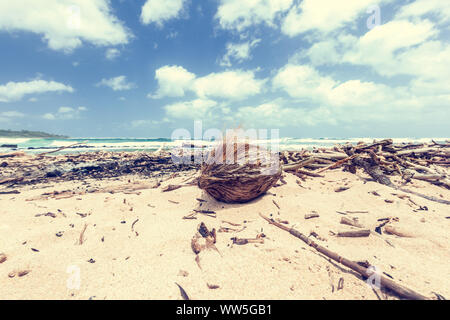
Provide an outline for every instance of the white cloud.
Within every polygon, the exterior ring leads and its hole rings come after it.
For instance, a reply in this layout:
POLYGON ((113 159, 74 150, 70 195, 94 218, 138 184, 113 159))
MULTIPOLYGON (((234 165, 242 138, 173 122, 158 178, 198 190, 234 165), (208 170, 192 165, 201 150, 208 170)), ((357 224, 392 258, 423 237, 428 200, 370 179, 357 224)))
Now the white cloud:
POLYGON ((9 82, 6 84, 0 86, 0 102, 8 102, 21 100, 25 95, 34 94, 38 94, 48 92, 74 92, 73 88, 67 85, 53 81, 37 80, 26 82, 9 82))
POLYGON ((217 98, 234 99, 243 99, 261 93, 266 80, 255 79, 254 72, 250 71, 235 70, 218 73, 212 73, 202 77, 196 77, 196 75, 179 66, 165 66, 155 71, 155 77, 158 82, 158 89, 155 95, 150 94, 149 97, 153 98, 172 97, 179 97, 184 96, 187 91, 191 91, 201 98, 213 97, 217 98))
MULTIPOLYGON (((372 6, 384 2, 388 2, 393 0, 350 0, 340 1, 318 0, 305 0, 293 6, 282 23, 282 32, 287 35, 292 37, 308 31, 314 30, 325 33, 333 31, 342 27, 349 22, 354 22, 360 13, 364 13, 372 6)), ((371 15, 367 14, 368 18, 371 15)))
POLYGON ((217 107, 217 102, 211 100, 205 99, 197 99, 192 101, 180 102, 165 106, 164 108, 166 111, 167 116, 172 118, 185 119, 202 119, 211 117, 211 112, 216 105, 217 107))
POLYGON ((256 40, 239 43, 227 43, 226 48, 227 52, 222 58, 219 65, 230 67, 232 64, 232 60, 238 62, 236 63, 241 63, 247 60, 251 59, 251 49, 257 46, 261 39, 254 39, 256 40))
POLYGON ((164 22, 165 22, 171 19, 178 18, 182 12, 184 4, 186 3, 186 0, 147 0, 147 1, 142 8, 141 15, 141 22, 144 24, 156 23, 157 25, 162 26, 164 22))
POLYGON ((374 71, 383 76, 407 75, 430 79, 439 79, 444 80, 450 76, 450 69, 441 67, 450 63, 450 46, 443 42, 433 39, 437 36, 438 32, 433 23, 427 20, 413 22, 405 20, 394 20, 375 28, 360 37, 344 34, 318 42, 305 51, 293 57, 292 61, 297 61, 302 58, 308 58, 313 65, 332 65, 346 63, 371 67, 374 71))
POLYGON ((73 108, 69 107, 61 107, 58 109, 58 113, 71 113, 75 110, 73 108))
POLYGON ((298 126, 303 125, 314 126, 321 123, 331 124, 335 124, 338 122, 333 117, 331 111, 323 107, 319 107, 311 109, 303 108, 298 104, 289 103, 291 106, 286 106, 287 102, 282 100, 277 100, 254 106, 247 106, 238 108, 237 112, 234 117, 247 127, 257 127, 261 128, 276 127, 298 126))
POLYGON ((441 22, 448 22, 450 19, 450 7, 448 2, 440 0, 415 0, 415 1, 404 6, 400 9, 396 16, 397 19, 408 18, 413 18, 422 17, 427 14, 433 14, 439 17, 441 22))
POLYGON ((215 17, 218 19, 220 26, 225 29, 233 29, 239 31, 251 26, 261 24, 263 23, 271 27, 275 27, 275 22, 283 12, 289 9, 293 2, 293 0, 254 0, 250 1, 234 0, 221 0, 215 17))
POLYGON ((118 76, 113 78, 107 79, 103 79, 95 86, 105 86, 109 87, 115 91, 119 91, 128 90, 135 88, 135 84, 127 82, 126 76, 122 75, 123 76, 118 76))
POLYGON ((195 74, 189 72, 181 66, 165 66, 160 68, 155 71, 155 78, 158 82, 158 89, 155 95, 149 95, 150 98, 154 98, 156 99, 164 97, 180 97, 185 95, 185 91, 189 89, 192 85, 192 83, 195 78, 195 74))
POLYGON ((389 101, 405 100, 409 98, 410 94, 405 88, 401 87, 392 88, 383 84, 358 80, 351 80, 343 82, 337 81, 330 77, 321 75, 318 71, 309 66, 289 64, 281 69, 276 75, 273 80, 273 88, 280 89, 288 93, 290 97, 316 105, 320 105, 332 108, 368 107, 383 103, 393 104, 389 101))
POLYGON ((255 79, 254 72, 250 71, 234 70, 232 71, 227 71, 220 73, 212 73, 206 76, 197 79, 194 83, 193 89, 199 97, 211 97, 231 99, 242 99, 256 95, 262 92, 266 80, 255 79))
POLYGON ((330 77, 321 76, 314 68, 304 65, 296 65, 288 64, 279 70, 272 81, 274 89, 281 89, 287 92, 291 97, 303 99, 310 99, 312 98, 316 100, 323 98, 337 83, 330 77))
POLYGON ((13 1, 0 1, 0 30, 11 31, 27 31, 42 35, 44 40, 51 49, 69 52, 80 46, 85 42, 88 42, 98 46, 112 46, 122 44, 126 44, 132 36, 119 20, 113 15, 109 1, 105 0, 81 0, 77 1, 69 0, 17 0, 13 1))
POLYGON ((110 48, 106 50, 105 57, 109 60, 113 60, 120 56, 120 54, 121 54, 119 50, 115 48, 110 48))
POLYGON ((7 111, 3 112, 0 112, 0 117, 9 118, 21 118, 25 116, 23 113, 15 111, 7 111))
POLYGON ((75 108, 65 106, 61 106, 55 113, 47 113, 42 116, 44 119, 49 120, 62 120, 79 119, 82 112, 84 112, 88 110, 86 107, 82 106, 75 108))
POLYGON ((47 120, 54 120, 57 118, 51 113, 47 113, 43 115, 43 118, 47 120))

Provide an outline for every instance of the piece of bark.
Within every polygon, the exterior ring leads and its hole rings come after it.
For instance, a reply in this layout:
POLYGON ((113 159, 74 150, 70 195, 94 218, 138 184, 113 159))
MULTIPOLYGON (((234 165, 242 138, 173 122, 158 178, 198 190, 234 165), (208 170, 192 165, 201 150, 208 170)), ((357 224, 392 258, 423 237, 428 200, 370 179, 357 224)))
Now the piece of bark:
POLYGON ((258 243, 262 244, 264 243, 264 239, 262 238, 240 238, 234 237, 230 239, 233 241, 233 244, 240 245, 244 245, 250 243, 258 243))
POLYGON ((366 229, 362 230, 346 231, 344 231, 338 232, 337 235, 339 237, 367 237, 371 234, 370 230, 366 229))
POLYGON ((0 191, 0 195, 16 194, 20 194, 20 191, 16 190, 11 190, 13 191, 0 191))
POLYGON ((299 163, 287 165, 286 165, 281 168, 285 171, 296 171, 296 170, 314 162, 316 160, 312 157, 305 160, 299 162, 299 163))
POLYGON ((315 218, 319 217, 319 214, 317 213, 312 213, 308 214, 305 214, 304 218, 307 219, 315 218))
POLYGON ((296 172, 297 173, 303 174, 308 176, 315 177, 319 177, 323 178, 324 176, 311 171, 309 171, 305 169, 297 169, 296 172))
POLYGON ((4 154, 0 154, 0 158, 7 158, 20 157, 25 156, 25 152, 21 151, 19 152, 15 152, 4 154))
POLYGON ((414 236, 410 233, 388 224, 384 226, 384 231, 389 234, 398 236, 400 237, 413 238, 414 236))
POLYGON ((162 192, 167 192, 172 191, 178 189, 182 187, 181 185, 174 185, 170 184, 167 186, 162 188, 162 192))
POLYGON ((364 228, 363 227, 358 221, 357 218, 354 218, 352 219, 348 217, 342 217, 340 223, 343 224, 352 226, 360 228, 364 228))
POLYGON ((317 173, 321 173, 327 170, 336 168, 348 161, 349 161, 355 158, 358 155, 353 155, 341 160, 340 160, 333 164, 325 168, 319 170, 317 173))

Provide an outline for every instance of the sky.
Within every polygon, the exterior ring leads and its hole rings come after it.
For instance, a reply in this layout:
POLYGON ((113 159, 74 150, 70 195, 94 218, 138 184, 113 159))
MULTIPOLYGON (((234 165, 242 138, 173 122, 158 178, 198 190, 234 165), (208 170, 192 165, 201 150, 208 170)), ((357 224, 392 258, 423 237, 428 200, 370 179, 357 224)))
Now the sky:
POLYGON ((194 121, 202 121, 204 130, 211 128, 278 129, 281 137, 450 137, 450 2, 445 0, 340 0, 0 0, 0 129, 37 130, 77 137, 169 137, 175 129, 193 130, 194 121))

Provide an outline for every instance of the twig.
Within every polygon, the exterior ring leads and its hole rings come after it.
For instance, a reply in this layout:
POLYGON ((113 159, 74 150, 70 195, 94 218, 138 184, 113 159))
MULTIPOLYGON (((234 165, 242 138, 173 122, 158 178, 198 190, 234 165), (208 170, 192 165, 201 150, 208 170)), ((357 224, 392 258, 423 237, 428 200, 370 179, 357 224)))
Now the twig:
MULTIPOLYGON (((310 239, 300 232, 292 228, 287 227, 275 222, 261 214, 259 215, 269 223, 283 230, 288 232, 294 236, 298 238, 317 251, 339 263, 357 272, 365 278, 369 278, 373 273, 372 271, 349 260, 331 251, 326 248, 319 245, 310 239)), ((380 275, 380 282, 381 286, 391 290, 397 294, 401 297, 408 299, 421 300, 429 300, 431 299, 401 285, 396 283, 391 279, 380 275)))
POLYGON ((318 171, 317 172, 317 173, 321 173, 327 170, 336 168, 337 167, 341 165, 350 160, 354 159, 357 155, 353 155, 341 160, 340 160, 333 164, 329 166, 318 171))
POLYGON ((272 200, 272 201, 276 207, 280 210, 280 206, 278 204, 275 200, 272 200))
POLYGON ((79 245, 82 245, 84 242, 84 234, 87 228, 88 224, 86 222, 80 234, 79 239, 79 245))
POLYGON ((132 232, 135 232, 136 234, 137 237, 139 235, 137 231, 134 231, 134 225, 140 220, 138 219, 137 219, 132 223, 131 228, 132 232))
POLYGON ((65 149, 73 147, 79 145, 83 145, 87 143, 89 141, 83 141, 85 142, 74 143, 76 144, 71 144, 71 145, 58 148, 58 149, 47 152, 37 154, 37 155, 35 156, 40 157, 44 155, 53 153, 61 151, 65 149))

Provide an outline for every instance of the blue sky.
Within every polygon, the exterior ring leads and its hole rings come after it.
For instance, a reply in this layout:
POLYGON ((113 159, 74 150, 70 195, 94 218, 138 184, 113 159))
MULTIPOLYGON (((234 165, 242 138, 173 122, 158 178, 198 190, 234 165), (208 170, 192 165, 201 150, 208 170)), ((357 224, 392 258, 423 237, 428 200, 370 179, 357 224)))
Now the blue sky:
POLYGON ((440 0, 394 1, 390 0, 117 0, 17 0, 0 2, 0 128, 39 130, 79 137, 169 137, 174 129, 185 128, 192 130, 194 120, 202 120, 204 128, 235 128, 280 129, 280 136, 303 137, 450 137, 450 47, 449 40, 450 3, 440 0))

